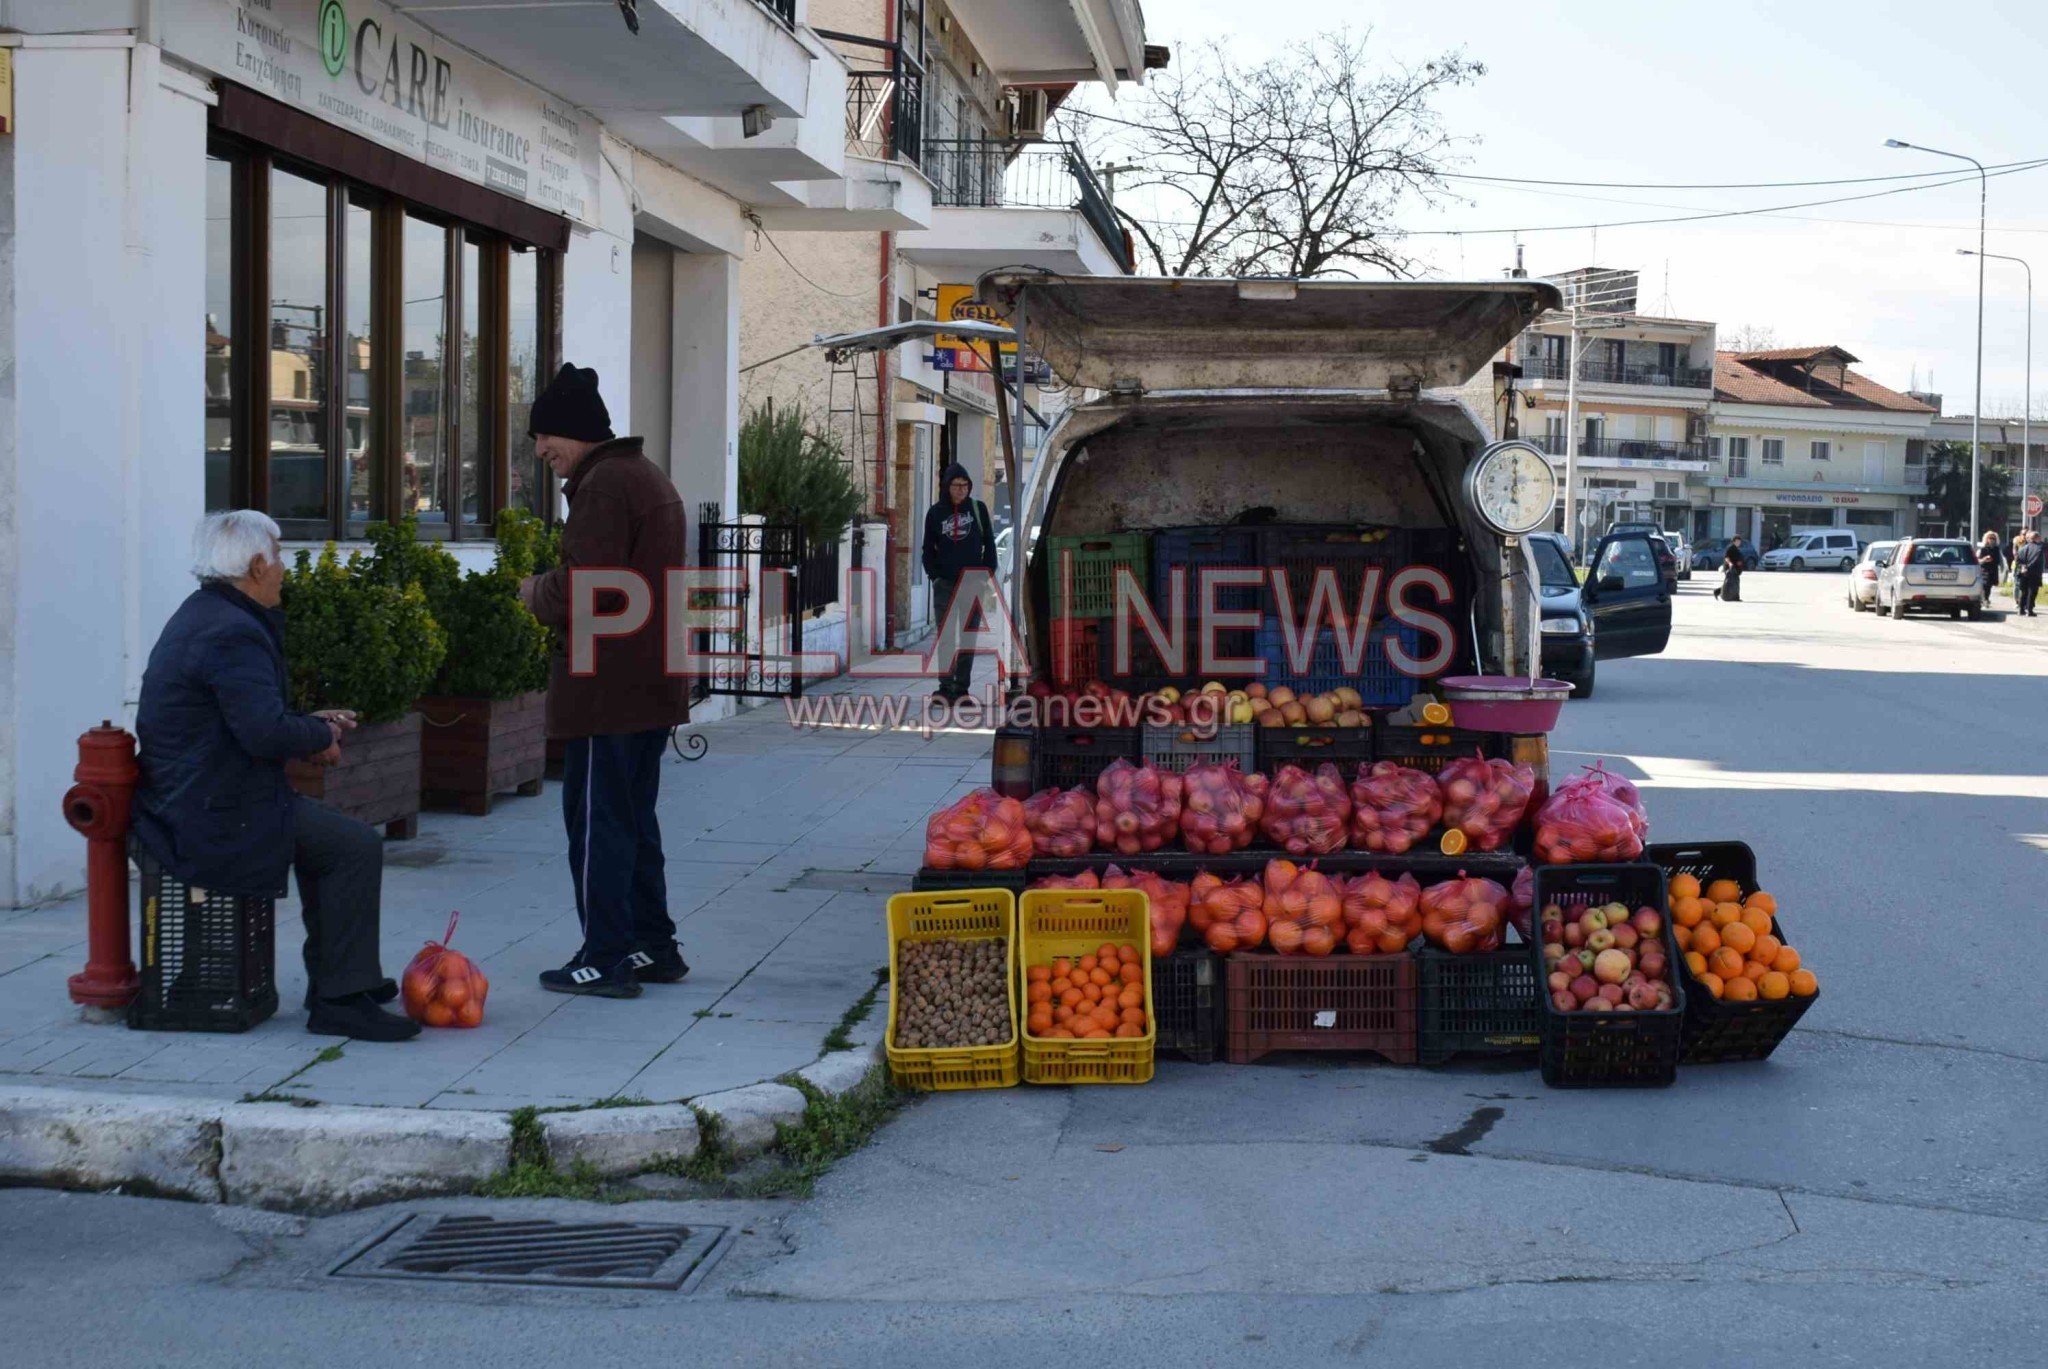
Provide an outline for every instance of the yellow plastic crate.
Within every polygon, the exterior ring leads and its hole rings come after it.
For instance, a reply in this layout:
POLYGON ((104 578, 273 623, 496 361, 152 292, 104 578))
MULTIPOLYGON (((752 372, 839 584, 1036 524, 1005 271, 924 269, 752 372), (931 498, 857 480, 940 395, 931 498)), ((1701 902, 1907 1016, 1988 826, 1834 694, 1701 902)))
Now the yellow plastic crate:
POLYGON ((1043 1084, 1141 1084, 1154 1075, 1157 1032, 1156 1006, 1152 996, 1149 897, 1138 889, 1026 891, 1021 905, 1017 954, 1020 980, 1026 968, 1062 956, 1078 957, 1094 952, 1103 942, 1134 943, 1140 950, 1147 1026, 1144 1037, 1103 1040, 1045 1040, 1023 1032, 1023 1075, 1025 1082, 1043 1084))
POLYGON ((894 1082, 901 1088, 938 1091, 1011 1087, 1019 1083, 1019 1007, 1015 895, 1005 888, 897 894, 890 898, 887 909, 890 991, 885 1050, 894 1082), (1006 937, 1006 975, 1012 1031, 1008 1041, 997 1045, 951 1049, 899 1048, 896 1043, 898 1015, 897 989, 901 981, 899 946, 907 941, 988 939, 1006 937))

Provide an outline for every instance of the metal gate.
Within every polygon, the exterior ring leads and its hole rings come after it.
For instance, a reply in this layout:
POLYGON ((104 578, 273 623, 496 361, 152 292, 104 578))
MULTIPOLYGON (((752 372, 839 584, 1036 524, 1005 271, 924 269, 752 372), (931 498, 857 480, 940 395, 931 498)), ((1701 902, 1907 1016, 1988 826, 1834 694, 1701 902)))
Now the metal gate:
POLYGON ((719 608, 737 608, 740 631, 733 635, 711 633, 711 661, 703 692, 710 695, 769 698, 801 697, 803 681, 796 662, 803 650, 802 577, 807 555, 806 537, 800 525, 723 522, 718 503, 700 505, 699 564, 704 567, 738 572, 739 592, 719 595, 719 608), (752 585, 761 584, 769 604, 776 599, 764 589, 773 577, 780 580, 783 618, 763 623, 766 604, 758 609, 752 601, 752 585))

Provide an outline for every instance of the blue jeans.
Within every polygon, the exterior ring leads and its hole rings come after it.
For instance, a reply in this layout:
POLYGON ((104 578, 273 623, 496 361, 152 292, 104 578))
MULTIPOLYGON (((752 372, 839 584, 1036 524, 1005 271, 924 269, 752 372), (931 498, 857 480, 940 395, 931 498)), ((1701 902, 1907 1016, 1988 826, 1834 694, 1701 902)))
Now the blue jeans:
POLYGON ((637 950, 664 946, 675 938, 676 927, 668 912, 664 860, 656 810, 661 766, 670 731, 661 729, 644 732, 570 739, 567 743, 562 794, 571 873, 583 935, 583 960, 607 969, 637 950))

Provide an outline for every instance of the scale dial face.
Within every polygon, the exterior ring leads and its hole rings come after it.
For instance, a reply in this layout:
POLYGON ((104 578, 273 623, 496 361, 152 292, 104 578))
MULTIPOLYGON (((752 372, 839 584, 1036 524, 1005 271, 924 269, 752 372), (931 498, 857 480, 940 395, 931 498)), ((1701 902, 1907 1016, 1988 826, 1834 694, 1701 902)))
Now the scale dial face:
POLYGON ((1549 525, 1558 494, 1558 480, 1548 458, 1533 444, 1515 439, 1490 445, 1469 468, 1466 483, 1467 498, 1480 517, 1497 532, 1506 536, 1522 536, 1549 525))

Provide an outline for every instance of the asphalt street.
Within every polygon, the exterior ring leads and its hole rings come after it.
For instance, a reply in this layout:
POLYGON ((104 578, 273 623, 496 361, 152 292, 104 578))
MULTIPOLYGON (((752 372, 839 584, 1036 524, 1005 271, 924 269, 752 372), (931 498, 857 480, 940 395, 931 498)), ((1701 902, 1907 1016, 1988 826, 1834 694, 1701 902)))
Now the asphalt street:
POLYGON ((1165 1065, 1149 1087, 948 1094, 916 1102, 801 1203, 633 1205, 603 1215, 731 1225, 738 1239, 693 1293, 582 1293, 345 1281, 325 1272, 399 1215, 385 1210, 308 1221, 115 1196, 0 1192, 0 1300, 14 1361, 25 1365, 430 1363, 771 1364, 1037 1364, 1111 1354, 1124 1364, 2041 1364, 2048 1325, 2048 953, 2039 934, 2048 864, 2048 623, 1891 621, 1844 608, 1842 575, 1749 575, 1741 605, 1713 601, 1711 575, 1681 587, 1674 641, 1662 657, 1602 664, 1597 698, 1570 705, 1552 746, 1556 770, 1599 755, 1642 783, 1656 840, 1748 840, 1793 941, 1822 979, 1821 998, 1771 1062, 1688 1069, 1668 1091, 1548 1091, 1533 1071, 1461 1066, 1422 1072, 1296 1056, 1252 1067, 1165 1065))

